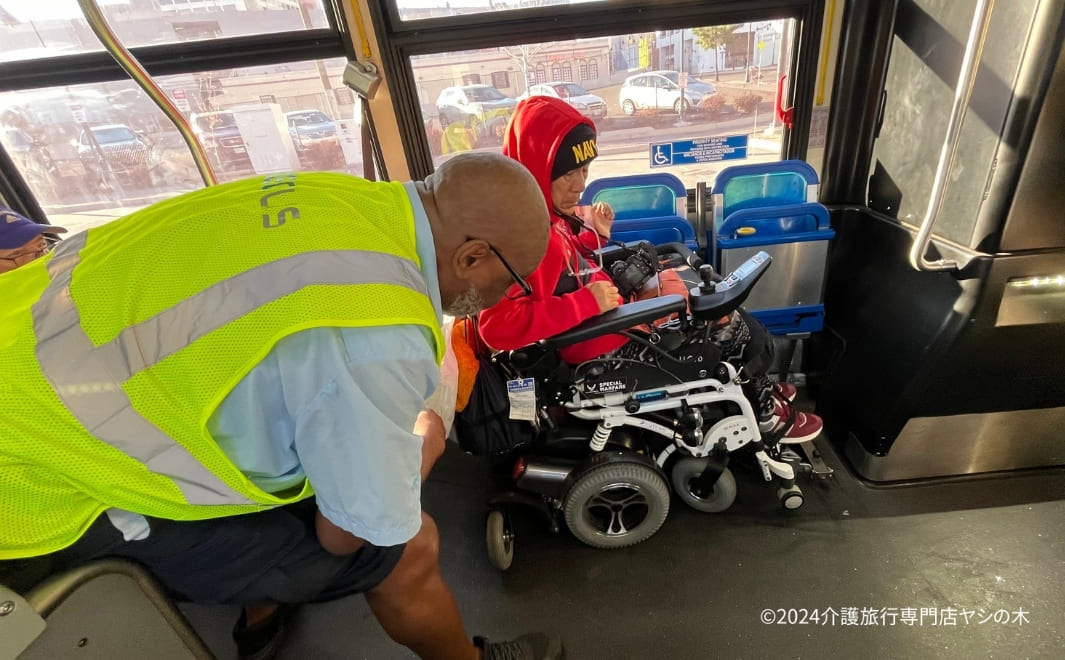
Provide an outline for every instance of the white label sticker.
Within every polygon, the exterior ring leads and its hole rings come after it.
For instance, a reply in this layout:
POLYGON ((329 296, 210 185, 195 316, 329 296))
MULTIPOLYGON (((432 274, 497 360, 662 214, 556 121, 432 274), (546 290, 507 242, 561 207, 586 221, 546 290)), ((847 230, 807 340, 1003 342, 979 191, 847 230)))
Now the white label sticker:
POLYGON ((509 380, 507 383, 510 406, 509 418, 513 420, 522 420, 536 422, 536 410, 535 381, 531 378, 509 380))

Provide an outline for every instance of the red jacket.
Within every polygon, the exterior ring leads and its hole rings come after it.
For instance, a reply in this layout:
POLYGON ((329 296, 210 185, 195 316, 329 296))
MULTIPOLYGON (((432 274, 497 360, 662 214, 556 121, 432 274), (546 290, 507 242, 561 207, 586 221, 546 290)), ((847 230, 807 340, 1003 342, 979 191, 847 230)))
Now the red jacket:
MULTIPOLYGON (((574 275, 590 267, 581 255, 581 244, 562 218, 555 214, 550 191, 550 175, 559 145, 568 132, 579 123, 593 124, 565 102, 551 97, 534 96, 519 103, 508 125, 502 153, 523 163, 532 173, 539 183, 552 214, 552 229, 545 258, 527 279, 534 294, 515 300, 504 299, 494 306, 481 312, 479 326, 484 342, 498 350, 513 350, 563 332, 600 313, 598 304, 586 285, 592 281, 610 281, 609 276, 601 271, 579 277, 574 275)), ((614 350, 625 344, 627 340, 619 335, 607 335, 565 348, 561 352, 562 358, 571 363, 582 362, 614 350)), ((594 232, 582 232, 594 239, 594 232)))

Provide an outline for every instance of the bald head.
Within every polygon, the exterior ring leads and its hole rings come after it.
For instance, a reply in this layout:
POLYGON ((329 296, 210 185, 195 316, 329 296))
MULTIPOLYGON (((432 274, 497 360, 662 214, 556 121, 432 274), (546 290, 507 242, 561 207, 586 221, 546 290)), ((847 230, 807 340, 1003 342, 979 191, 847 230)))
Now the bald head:
POLYGON ((441 294, 446 311, 455 315, 470 314, 496 303, 515 282, 514 275, 507 270, 507 264, 521 276, 528 275, 538 266, 546 251, 550 225, 549 215, 542 191, 529 171, 515 160, 493 153, 462 153, 447 161, 417 186, 433 232, 441 294))
POLYGON ((434 195, 439 226, 446 240, 460 240, 466 236, 483 239, 505 254, 509 263, 525 274, 535 268, 545 253, 549 227, 549 217, 542 191, 529 171, 519 162, 496 153, 462 153, 443 163, 435 173, 426 178, 425 185, 434 195))

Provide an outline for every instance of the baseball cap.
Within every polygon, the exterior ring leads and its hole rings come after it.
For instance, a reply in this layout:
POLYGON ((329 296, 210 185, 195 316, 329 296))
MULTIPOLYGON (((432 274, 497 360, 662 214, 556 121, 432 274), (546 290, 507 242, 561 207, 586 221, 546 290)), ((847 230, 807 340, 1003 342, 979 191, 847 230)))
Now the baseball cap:
POLYGON ((7 208, 0 207, 0 249, 12 249, 22 246, 41 234, 67 233, 67 228, 37 223, 7 208))

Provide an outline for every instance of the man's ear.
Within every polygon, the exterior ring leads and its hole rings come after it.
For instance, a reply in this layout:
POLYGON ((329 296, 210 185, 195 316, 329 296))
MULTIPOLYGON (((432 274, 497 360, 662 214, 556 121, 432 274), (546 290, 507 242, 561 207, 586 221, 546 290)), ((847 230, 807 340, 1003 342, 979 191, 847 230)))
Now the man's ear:
POLYGON ((471 273, 479 268, 492 254, 487 242, 480 239, 471 239, 460 245, 453 254, 452 263, 456 276, 461 279, 470 279, 471 273))

